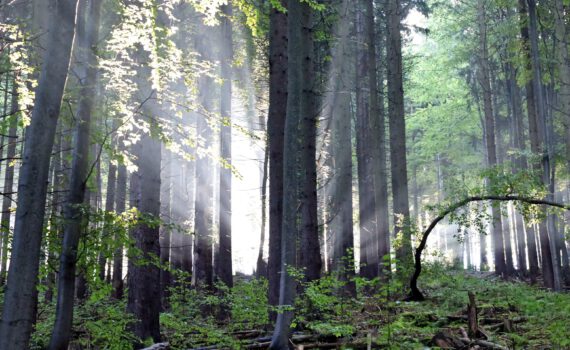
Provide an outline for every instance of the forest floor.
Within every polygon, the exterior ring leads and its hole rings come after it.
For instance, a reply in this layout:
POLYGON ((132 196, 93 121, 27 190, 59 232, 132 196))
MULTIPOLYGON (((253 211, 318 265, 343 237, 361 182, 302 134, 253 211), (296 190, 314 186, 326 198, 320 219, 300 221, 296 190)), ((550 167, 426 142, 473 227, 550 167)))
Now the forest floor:
MULTIPOLYGON (((339 282, 330 276, 305 286, 305 292, 295 305, 294 333, 292 339, 297 349, 466 349, 570 349, 570 293, 553 293, 520 281, 503 281, 491 273, 451 270, 438 264, 427 264, 420 280, 420 287, 427 297, 424 302, 404 302, 405 284, 396 280, 386 283, 378 283, 357 279, 359 298, 338 297, 339 282), (479 327, 477 337, 469 333, 469 293, 475 295, 479 327)), ((268 349, 272 328, 268 319, 267 284, 266 280, 240 279, 225 299, 212 295, 204 295, 182 285, 172 290, 169 311, 161 314, 161 328, 164 341, 170 343, 169 350, 203 349, 268 349), (220 310, 219 305, 231 305, 231 321, 221 323, 216 316, 202 317, 204 306, 211 310, 220 310)), ((99 293, 92 293, 91 297, 77 306, 74 321, 74 336, 73 349, 130 349, 134 339, 128 330, 133 319, 125 311, 125 301, 110 301, 103 290, 99 293)), ((53 304, 42 303, 40 309, 31 349, 44 349, 48 342, 53 321, 54 309, 53 304)), ((152 342, 144 341, 150 346, 152 342)))
MULTIPOLYGON (((530 285, 522 281, 502 281, 494 273, 450 270, 439 266, 430 266, 421 279, 421 285, 427 297, 425 302, 404 302, 397 292, 402 286, 395 282, 378 289, 376 294, 339 302, 335 308, 336 300, 326 298, 326 288, 308 289, 313 295, 309 308, 306 300, 297 306, 297 317, 293 323, 302 330, 294 333, 292 340, 297 349, 435 349, 442 348, 461 349, 570 349, 570 294, 550 292, 530 285), (469 292, 475 296, 478 319, 477 336, 469 336, 468 310, 469 292), (319 308, 330 313, 318 316, 319 312, 313 312, 319 308)), ((233 334, 239 345, 235 344, 232 348, 263 349, 268 347, 270 332, 237 330, 233 334)), ((226 348, 211 346, 203 349, 226 348)))

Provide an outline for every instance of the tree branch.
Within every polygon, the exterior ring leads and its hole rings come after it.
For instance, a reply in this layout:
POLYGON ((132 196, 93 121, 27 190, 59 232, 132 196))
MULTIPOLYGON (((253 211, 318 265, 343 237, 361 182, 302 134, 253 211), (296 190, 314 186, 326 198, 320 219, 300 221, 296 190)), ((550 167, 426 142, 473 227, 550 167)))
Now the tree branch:
POLYGON ((545 205, 559 208, 570 211, 570 205, 547 200, 514 195, 499 196, 497 195, 489 195, 485 196, 476 196, 468 197, 450 206, 439 214, 430 224, 423 233, 419 246, 415 249, 415 269, 410 281, 410 288, 411 290, 407 300, 421 301, 425 299, 422 293, 417 286, 417 281, 422 269, 421 260, 421 256, 427 244, 427 240, 430 234, 439 222, 443 220, 448 215, 460 208, 472 202, 487 201, 497 201, 501 202, 506 201, 517 201, 535 205, 545 205))

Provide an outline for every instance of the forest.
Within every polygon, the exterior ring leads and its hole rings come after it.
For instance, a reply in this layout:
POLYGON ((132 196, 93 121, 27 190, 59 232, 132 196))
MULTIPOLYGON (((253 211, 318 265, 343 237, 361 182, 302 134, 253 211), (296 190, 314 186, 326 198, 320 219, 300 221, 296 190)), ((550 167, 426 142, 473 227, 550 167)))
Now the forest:
POLYGON ((421 349, 570 349, 570 0, 0 0, 0 350, 421 349))

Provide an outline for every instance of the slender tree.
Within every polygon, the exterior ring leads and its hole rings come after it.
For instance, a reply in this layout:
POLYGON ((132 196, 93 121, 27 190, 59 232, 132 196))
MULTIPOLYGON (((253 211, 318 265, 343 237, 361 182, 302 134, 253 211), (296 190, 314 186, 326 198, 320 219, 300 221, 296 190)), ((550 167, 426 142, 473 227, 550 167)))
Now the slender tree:
MULTIPOLYGON (((526 85, 527 99, 527 107, 529 136, 532 154, 542 155, 540 162, 532 165, 534 170, 541 173, 540 180, 546 186, 550 181, 550 161, 547 154, 544 135, 545 129, 541 125, 544 118, 542 91, 540 80, 540 65, 538 59, 538 46, 535 1, 519 0, 519 13, 521 25, 521 36, 523 57, 525 61, 526 69, 532 74, 526 85)), ((556 288, 556 280, 554 271, 555 265, 552 260, 551 243, 548 231, 547 224, 543 219, 538 226, 538 236, 540 240, 540 247, 542 259, 542 271, 545 285, 550 288, 556 288)))
MULTIPOLYGON (((270 15, 269 42, 269 100, 268 123, 269 171, 270 180, 269 185, 269 245, 268 268, 268 280, 269 284, 268 299, 270 304, 276 306, 279 301, 279 273, 281 266, 281 253, 283 206, 283 176, 284 172, 283 161, 285 119, 287 108, 287 96, 288 76, 287 72, 288 60, 287 14, 280 9, 272 8, 270 15)), ((281 3, 287 7, 287 0, 281 3)), ((276 313, 271 313, 272 318, 276 317, 276 313)))
POLYGON ((86 18, 88 13, 89 19, 86 23, 86 36, 85 41, 79 40, 83 50, 86 50, 85 57, 87 57, 84 84, 81 89, 79 105, 77 114, 78 118, 74 137, 73 158, 68 196, 64 211, 64 232, 60 262, 58 285, 58 293, 56 311, 56 317, 49 346, 50 350, 67 349, 71 334, 75 286, 76 266, 79 242, 84 222, 82 203, 84 203, 86 187, 89 176, 89 145, 91 122, 94 103, 94 93, 97 80, 97 59, 94 51, 98 40, 101 0, 90 1, 89 6, 85 8, 86 13, 79 18, 86 18))
MULTIPOLYGON (((113 288, 112 297, 116 299, 122 299, 123 295, 123 246, 119 243, 113 254, 113 262, 112 285, 113 288)), ((116 199, 115 210, 118 215, 123 214, 126 208, 127 186, 127 170, 125 165, 119 162, 117 169, 117 180, 115 201, 116 199)))
POLYGON ((233 55, 232 23, 231 25, 232 8, 231 4, 222 6, 221 33, 222 51, 220 60, 221 64, 221 77, 223 81, 221 89, 221 96, 220 107, 222 120, 222 124, 220 130, 220 155, 226 164, 220 167, 219 216, 219 256, 217 268, 217 276, 225 285, 231 288, 233 286, 232 269, 232 249, 231 208, 232 204, 231 187, 232 174, 231 169, 231 112, 232 84, 231 63, 233 55))
MULTIPOLYGON (((192 276, 194 285, 203 287, 211 290, 213 286, 213 236, 213 197, 214 193, 213 180, 213 165, 211 159, 204 155, 199 157, 196 162, 196 189, 194 227, 195 233, 194 256, 194 272, 192 276)), ((199 87, 199 100, 201 104, 202 112, 197 118, 197 134, 204 138, 204 149, 210 149, 213 142, 213 131, 208 123, 208 119, 213 111, 213 101, 211 93, 213 88, 213 79, 207 75, 199 76, 198 89, 199 87)), ((212 52, 206 37, 202 32, 196 39, 196 47, 203 60, 207 62, 212 59, 212 52)))
POLYGON ((171 177, 172 159, 172 154, 163 143, 162 148, 162 155, 163 163, 161 175, 161 195, 160 199, 161 205, 161 219, 163 223, 160 230, 160 260, 161 264, 160 277, 160 285, 162 309, 166 309, 168 305, 169 289, 172 283, 172 277, 170 273, 170 266, 171 235, 172 227, 169 225, 172 223, 171 210, 172 176, 171 177))
POLYGON ((359 216, 360 246, 360 262, 361 266, 360 273, 363 277, 374 278, 378 271, 378 260, 376 256, 378 251, 377 242, 376 204, 373 168, 374 161, 373 154, 375 148, 372 142, 371 114, 369 105, 370 101, 367 91, 371 84, 367 84, 367 76, 373 71, 367 67, 371 64, 366 47, 366 40, 365 27, 366 17, 364 12, 366 1, 360 1, 356 9, 356 40, 357 50, 355 59, 356 107, 356 147, 358 164, 357 168, 358 176, 359 216))
POLYGON ((316 133, 318 109, 317 104, 316 81, 314 55, 314 41, 313 36, 314 28, 312 12, 308 6, 302 5, 303 11, 301 15, 301 33, 302 63, 301 74, 303 78, 303 85, 300 103, 300 134, 301 170, 300 201, 301 215, 299 265, 304 271, 306 281, 312 281, 318 279, 321 275, 322 263, 319 239, 317 205, 317 174, 316 151, 316 133))
MULTIPOLYGON (((493 113, 492 96, 490 77, 487 37, 486 8, 486 0, 478 0, 478 16, 480 56, 479 58, 479 82, 483 95, 484 124, 484 128, 487 162, 488 167, 495 167, 497 164, 497 158, 495 128, 495 118, 493 113)), ((506 262, 505 258, 500 208, 495 205, 491 208, 492 212, 491 235, 494 247, 494 257, 495 269, 499 274, 503 274, 507 273, 506 262)))
POLYGON ((45 209, 45 205, 50 158, 54 142, 56 127, 67 77, 75 29, 77 0, 63 0, 55 3, 49 27, 49 39, 44 61, 35 95, 35 102, 29 127, 26 134, 22 166, 19 173, 18 198, 10 267, 0 329, 0 349, 5 350, 27 349, 35 317, 37 302, 37 283, 45 209))
POLYGON ((396 233, 401 232, 401 245, 397 250, 397 258, 405 264, 411 262, 411 239, 409 206, 406 146, 403 80, 402 59, 402 46, 401 31, 402 9, 401 0, 387 0, 387 68, 390 141, 391 177, 392 183, 393 205, 395 228, 396 233))
POLYGON ((353 201, 352 190, 352 132, 350 102, 350 67, 351 63, 350 54, 350 13, 351 9, 348 1, 342 0, 335 4, 335 9, 339 15, 337 34, 338 38, 332 51, 334 59, 331 69, 330 78, 331 101, 327 101, 329 110, 324 111, 332 119, 331 142, 333 161, 333 185, 331 200, 332 221, 331 225, 332 253, 331 251, 332 269, 345 284, 342 293, 348 296, 356 296, 356 285, 352 282, 354 274, 353 201))
MULTIPOLYGON (((6 280, 8 256, 8 246, 10 235, 10 228, 11 208, 13 199, 14 165, 7 163, 4 180, 1 221, 0 221, 2 237, 1 246, 2 244, 2 253, 0 259, 0 286, 4 285, 6 280)), ((18 125, 18 97, 16 89, 14 84, 12 92, 11 114, 8 135, 8 145, 6 156, 9 162, 16 157, 16 148, 19 141, 17 133, 18 125)))
POLYGON ((378 264, 380 273, 384 270, 383 263, 383 258, 390 255, 390 236, 389 227, 388 194, 386 159, 386 144, 384 94, 384 64, 377 65, 377 50, 376 39, 380 44, 377 49, 382 57, 383 45, 385 35, 381 25, 379 35, 376 34, 376 25, 374 11, 374 0, 367 0, 366 5, 366 24, 369 70, 370 112, 370 123, 373 134, 371 138, 371 146, 374 159, 373 163, 374 175, 374 184, 376 208, 376 218, 377 234, 376 241, 378 250, 376 256, 378 262, 368 262, 371 264, 378 264))

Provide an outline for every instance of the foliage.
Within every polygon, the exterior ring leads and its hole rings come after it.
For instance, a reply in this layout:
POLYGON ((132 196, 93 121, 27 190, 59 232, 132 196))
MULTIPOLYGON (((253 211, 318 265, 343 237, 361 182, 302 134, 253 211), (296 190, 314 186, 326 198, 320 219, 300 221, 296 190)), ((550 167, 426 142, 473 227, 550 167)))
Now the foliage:
POLYGON ((269 324, 267 292, 268 288, 268 280, 263 279, 254 279, 250 281, 238 281, 231 290, 230 300, 231 304, 231 327, 235 329, 255 329, 269 324))
POLYGON ((227 346, 231 348, 239 348, 239 342, 233 338, 230 331, 253 329, 266 326, 268 322, 267 281, 254 279, 249 281, 238 281, 231 290, 222 285, 217 285, 215 293, 190 288, 188 274, 176 270, 175 275, 176 285, 170 289, 169 305, 171 309, 161 314, 160 320, 162 329, 166 338, 174 349, 181 349, 200 346, 214 345, 227 346), (230 304, 231 316, 231 323, 227 325, 218 323, 216 316, 220 309, 230 304))
MULTIPOLYGON (((91 297, 86 302, 77 304, 74 313, 74 334, 72 343, 84 349, 119 350, 127 350, 132 348, 132 344, 137 340, 135 336, 129 330, 131 324, 135 321, 134 317, 126 312, 126 305, 125 301, 119 301, 95 298, 91 297)), ((31 349, 45 349, 48 345, 55 317, 54 303, 40 305, 39 319, 32 337, 31 349)))
POLYGON ((288 273, 292 275, 297 282, 302 293, 297 296, 294 307, 295 313, 295 317, 292 324, 292 328, 306 329, 325 336, 330 335, 337 337, 343 337, 353 335, 356 329, 351 322, 352 317, 355 310, 356 300, 344 294, 343 290, 348 283, 355 283, 355 280, 347 281, 340 280, 337 274, 328 274, 314 281, 305 281, 305 277, 303 271, 299 269, 289 268, 288 273))

